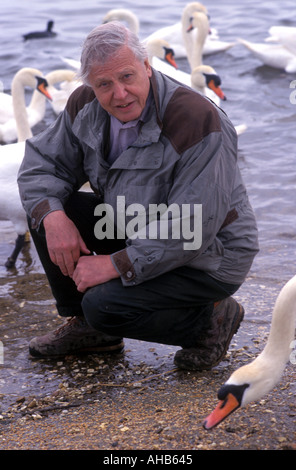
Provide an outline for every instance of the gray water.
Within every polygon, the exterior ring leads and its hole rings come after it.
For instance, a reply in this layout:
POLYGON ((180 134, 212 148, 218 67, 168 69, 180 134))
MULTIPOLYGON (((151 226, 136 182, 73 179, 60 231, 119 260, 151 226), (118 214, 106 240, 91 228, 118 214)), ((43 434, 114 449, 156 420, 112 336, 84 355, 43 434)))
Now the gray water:
MULTIPOLYGON (((295 131, 296 105, 290 102, 291 89, 290 84, 296 76, 265 66, 241 45, 237 44, 230 50, 205 57, 203 62, 216 68, 222 80, 222 86, 227 98, 222 107, 235 124, 247 124, 247 131, 239 137, 239 163, 258 222, 261 250, 252 267, 249 277, 254 280, 253 285, 281 285, 295 273, 296 248, 295 199, 296 178, 295 131)), ((149 0, 138 2, 127 1, 57 0, 46 1, 36 0, 11 0, 7 2, 1 0, 0 52, 0 78, 5 91, 9 91, 13 75, 23 66, 37 67, 45 74, 56 68, 66 68, 62 57, 79 58, 81 45, 88 32, 99 23, 110 8, 124 7, 131 9, 140 19, 140 37, 144 38, 158 28, 178 21, 186 2, 178 0, 163 1, 149 0), (54 31, 58 34, 56 38, 23 42, 22 35, 31 31, 44 30, 48 19, 54 19, 54 31)), ((205 4, 210 12, 212 28, 217 28, 221 40, 236 41, 239 37, 254 42, 263 42, 268 35, 268 28, 273 25, 296 26, 296 0, 275 1, 231 0, 207 0, 205 4)), ((29 248, 29 254, 20 256, 15 270, 8 272, 4 266, 6 258, 11 250, 15 235, 12 227, 8 221, 0 221, 0 301, 13 296, 19 280, 43 272, 33 247, 29 248)), ((12 380, 17 390, 23 378, 21 368, 31 370, 27 362, 27 352, 21 350, 12 380)), ((12 370, 7 362, 0 381, 0 392, 4 393, 11 389, 5 378, 12 370)), ((34 129, 34 133, 40 131, 55 118, 49 105, 44 120, 34 129)), ((181 69, 189 72, 189 64, 183 59, 177 62, 181 69)), ((31 323, 33 319, 22 316, 22 325, 31 323)), ((43 309, 47 302, 46 298, 37 302, 43 309)), ((34 374, 44 374, 44 369, 36 367, 34 374)), ((19 344, 16 340, 11 349, 16 350, 19 344)), ((21 294, 18 298, 18 309, 22 303, 21 294)), ((3 321, 6 313, 1 312, 3 321)))

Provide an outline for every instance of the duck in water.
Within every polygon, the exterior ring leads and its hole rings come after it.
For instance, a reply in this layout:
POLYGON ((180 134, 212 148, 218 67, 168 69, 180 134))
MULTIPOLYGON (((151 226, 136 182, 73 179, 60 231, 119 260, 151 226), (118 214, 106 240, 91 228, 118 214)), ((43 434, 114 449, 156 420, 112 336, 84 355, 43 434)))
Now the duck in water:
POLYGON ((54 23, 51 19, 47 24, 47 28, 45 31, 26 33, 28 34, 23 35, 24 41, 32 39, 35 39, 46 38, 54 37, 58 34, 52 31, 52 30, 54 23))

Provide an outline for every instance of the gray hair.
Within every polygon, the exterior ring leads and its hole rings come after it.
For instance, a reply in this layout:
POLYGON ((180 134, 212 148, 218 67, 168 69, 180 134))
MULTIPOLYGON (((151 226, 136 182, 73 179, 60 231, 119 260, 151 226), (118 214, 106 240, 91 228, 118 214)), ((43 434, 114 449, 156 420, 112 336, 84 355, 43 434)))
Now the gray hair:
POLYGON ((137 60, 144 61, 148 56, 145 46, 140 41, 137 35, 125 27, 122 23, 115 21, 99 25, 89 33, 84 42, 81 55, 81 66, 79 76, 82 81, 86 84, 88 84, 88 77, 91 69, 94 64, 103 64, 123 46, 128 46, 135 56, 137 60))

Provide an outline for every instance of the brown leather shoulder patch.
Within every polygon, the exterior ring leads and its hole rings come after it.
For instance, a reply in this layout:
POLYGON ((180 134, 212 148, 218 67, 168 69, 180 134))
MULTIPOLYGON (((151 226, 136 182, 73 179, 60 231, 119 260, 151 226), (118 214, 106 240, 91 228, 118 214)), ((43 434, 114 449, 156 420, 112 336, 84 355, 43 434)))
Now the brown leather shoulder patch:
POLYGON ((205 137, 211 133, 221 130, 220 118, 217 110, 213 104, 201 95, 186 88, 180 86, 173 95, 167 106, 163 120, 163 134, 168 137, 177 152, 182 153, 187 149, 201 141, 205 137))
POLYGON ((66 108, 66 109, 70 116, 71 120, 72 124, 73 123, 77 115, 82 108, 88 103, 89 103, 95 99, 95 95, 93 91, 89 86, 83 85, 79 87, 71 94, 71 95, 67 103, 66 108))

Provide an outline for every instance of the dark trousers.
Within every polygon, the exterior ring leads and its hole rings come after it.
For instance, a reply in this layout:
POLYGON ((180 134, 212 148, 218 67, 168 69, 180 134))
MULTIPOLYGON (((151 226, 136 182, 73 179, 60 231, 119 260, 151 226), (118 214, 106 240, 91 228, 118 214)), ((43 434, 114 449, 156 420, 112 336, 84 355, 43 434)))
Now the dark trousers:
MULTIPOLYGON (((205 273, 185 266, 173 270, 158 277, 134 286, 124 287, 119 279, 115 279, 103 284, 90 288, 84 293, 78 292, 72 279, 63 275, 58 267, 51 262, 48 254, 43 226, 38 231, 31 229, 31 234, 55 298, 58 312, 62 316, 72 316, 83 315, 89 324, 96 329, 111 335, 185 347, 193 347, 197 338, 209 327, 209 323, 215 302, 233 294, 240 286, 223 283, 214 279, 205 273)), ((78 192, 71 197, 65 207, 66 214, 73 220, 86 244, 91 251, 104 254, 115 252, 125 247, 124 240, 97 240, 94 235, 94 226, 98 219, 94 214, 94 209, 98 202, 96 196, 91 193, 78 192)))

